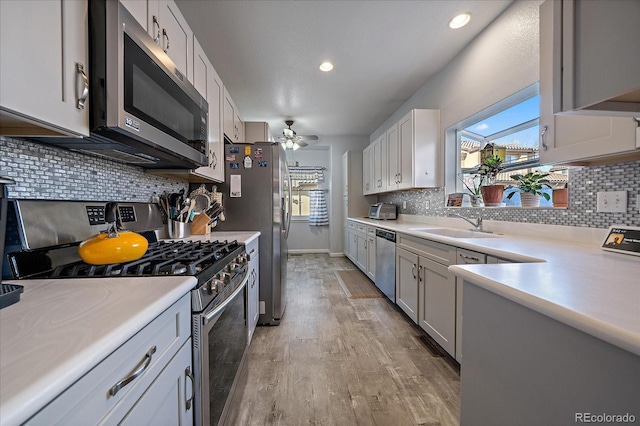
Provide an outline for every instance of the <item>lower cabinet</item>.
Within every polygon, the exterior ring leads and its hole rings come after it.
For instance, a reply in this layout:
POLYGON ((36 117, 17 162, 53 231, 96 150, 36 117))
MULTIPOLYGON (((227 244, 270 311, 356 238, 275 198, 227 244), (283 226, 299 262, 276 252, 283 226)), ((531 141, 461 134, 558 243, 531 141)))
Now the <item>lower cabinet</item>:
POLYGON ((258 239, 256 239, 247 245, 246 250, 250 258, 249 263, 249 279, 247 283, 247 310, 248 332, 248 343, 250 344, 253 335, 259 318, 259 249, 258 239))
POLYGON ((108 356, 26 422, 27 425, 112 424, 123 422, 127 424, 172 424, 189 425, 193 423, 193 386, 191 358, 192 354, 191 339, 191 294, 187 294, 108 356))
POLYGON ((376 228, 368 225, 367 230, 367 242, 366 246, 367 254, 367 263, 366 274, 371 280, 375 282, 376 260, 376 228))
POLYGON ((417 255, 402 248, 396 247, 396 303, 414 322, 418 323, 418 280, 417 275, 419 259, 417 255))
MULTIPOLYGON (((141 425, 155 425, 166 424, 186 426, 193 424, 194 414, 193 415, 194 381, 191 364, 191 338, 182 346, 182 348, 121 421, 115 416, 114 423, 136 426, 141 425)), ((107 422, 112 421, 108 417, 107 422)))
POLYGON ((450 354, 454 356, 455 352, 456 320, 456 278, 448 270, 448 265, 441 264, 420 256, 418 273, 419 275, 418 296, 419 303, 418 324, 424 330, 450 354))
POLYGON ((364 273, 373 281, 375 281, 375 258, 376 244, 375 227, 365 225, 354 221, 348 220, 345 229, 345 255, 364 273))

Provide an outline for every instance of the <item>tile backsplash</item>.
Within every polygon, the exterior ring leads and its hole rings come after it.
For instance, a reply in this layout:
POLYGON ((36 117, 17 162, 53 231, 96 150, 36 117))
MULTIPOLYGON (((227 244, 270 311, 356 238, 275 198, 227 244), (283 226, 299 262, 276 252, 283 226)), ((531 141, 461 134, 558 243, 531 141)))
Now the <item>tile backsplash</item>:
MULTIPOLYGON (((153 193, 175 192, 183 188, 188 189, 187 183, 145 173, 144 169, 25 140, 0 137, 0 175, 15 179, 16 185, 9 186, 9 196, 13 198, 40 199, 116 201, 127 202, 135 201, 142 202, 149 201, 153 193)), ((483 208, 483 218, 491 220, 602 228, 615 224, 640 226, 640 215, 637 204, 640 193, 640 161, 571 169, 569 173, 569 208, 563 209, 483 208), (596 192, 624 190, 628 191, 628 207, 625 213, 596 213, 596 192)), ((453 212, 474 217, 478 209, 445 207, 445 191, 441 188, 390 193, 379 196, 379 201, 398 204, 400 213, 427 216, 449 216, 453 212), (426 210, 426 201, 429 201, 430 208, 426 210), (401 208, 405 200, 408 207, 401 208)))
MULTIPOLYGON (((637 205, 640 194, 640 160, 603 166, 597 166, 569 169, 569 206, 565 209, 540 208, 536 209, 508 208, 482 208, 483 218, 491 220, 600 228, 607 228, 614 223, 640 227, 640 212, 637 205), (597 213, 596 208, 597 191, 622 191, 628 191, 627 211, 623 213, 597 213)), ((479 209, 445 207, 446 194, 442 188, 389 193, 379 196, 377 201, 397 204, 399 213, 426 216, 449 216, 454 213, 475 217, 479 209), (425 208, 428 200, 430 209, 425 208), (406 208, 401 208, 406 200, 406 208)))
POLYGON ((8 177, 16 181, 15 185, 8 185, 9 198, 38 199, 138 202, 149 202, 153 193, 160 194, 164 191, 175 192, 183 188, 188 189, 187 183, 145 173, 144 169, 100 158, 74 152, 25 140, 0 137, 0 176, 8 177))

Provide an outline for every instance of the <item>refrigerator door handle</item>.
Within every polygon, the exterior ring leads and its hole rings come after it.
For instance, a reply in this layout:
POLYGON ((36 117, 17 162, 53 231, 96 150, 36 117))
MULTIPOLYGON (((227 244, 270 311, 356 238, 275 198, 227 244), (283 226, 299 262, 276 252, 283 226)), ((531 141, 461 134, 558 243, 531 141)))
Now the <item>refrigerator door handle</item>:
POLYGON ((288 239, 292 213, 292 180, 289 172, 288 165, 285 161, 285 167, 288 184, 288 189, 287 194, 288 198, 287 203, 288 201, 288 211, 285 216, 286 220, 286 226, 285 239, 288 239))

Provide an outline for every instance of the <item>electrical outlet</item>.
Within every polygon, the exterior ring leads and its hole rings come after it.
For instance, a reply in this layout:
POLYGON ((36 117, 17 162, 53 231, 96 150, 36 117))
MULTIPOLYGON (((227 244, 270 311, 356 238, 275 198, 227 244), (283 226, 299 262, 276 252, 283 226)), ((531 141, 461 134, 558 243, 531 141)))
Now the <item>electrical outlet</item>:
POLYGON ((407 208, 407 203, 408 202, 404 201, 402 203, 402 208, 405 209, 407 208))
POLYGON ((428 211, 430 208, 430 200, 426 200, 425 203, 425 207, 428 211))
POLYGON ((597 212, 627 212, 627 191, 601 191, 597 193, 597 212))

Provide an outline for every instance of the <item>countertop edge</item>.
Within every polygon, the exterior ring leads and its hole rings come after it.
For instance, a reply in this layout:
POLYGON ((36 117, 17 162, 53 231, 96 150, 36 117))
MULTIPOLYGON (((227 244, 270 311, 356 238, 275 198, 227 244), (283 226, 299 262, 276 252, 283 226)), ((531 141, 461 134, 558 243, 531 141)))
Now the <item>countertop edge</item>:
POLYGON ((628 330, 613 326, 608 323, 572 310, 553 302, 539 298, 528 293, 467 270, 464 265, 453 265, 448 268, 452 273, 470 283, 517 303, 530 309, 609 343, 634 354, 640 356, 640 340, 638 335, 628 330))

